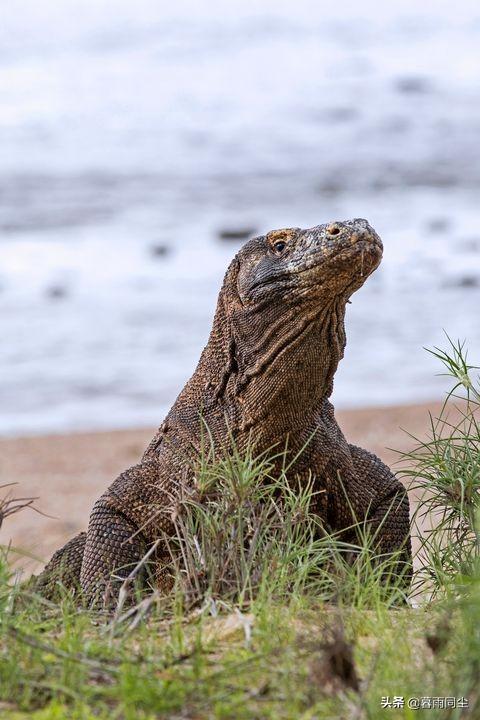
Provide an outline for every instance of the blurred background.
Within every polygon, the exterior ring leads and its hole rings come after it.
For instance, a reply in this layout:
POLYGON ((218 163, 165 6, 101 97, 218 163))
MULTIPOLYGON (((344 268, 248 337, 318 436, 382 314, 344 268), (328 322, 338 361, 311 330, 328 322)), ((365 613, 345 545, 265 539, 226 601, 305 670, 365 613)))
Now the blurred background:
POLYGON ((444 385, 436 363, 422 348, 446 344, 443 331, 467 341, 472 361, 480 359, 480 8, 477 1, 452 2, 407 0, 341 2, 260 0, 154 2, 150 0, 19 0, 1 5, 0 38, 0 434, 9 435, 158 424, 194 368, 206 341, 222 276, 231 257, 248 236, 283 226, 309 226, 337 219, 366 216, 384 238, 384 263, 347 308, 347 353, 336 378, 334 401, 339 408, 406 403, 440 397, 444 385))

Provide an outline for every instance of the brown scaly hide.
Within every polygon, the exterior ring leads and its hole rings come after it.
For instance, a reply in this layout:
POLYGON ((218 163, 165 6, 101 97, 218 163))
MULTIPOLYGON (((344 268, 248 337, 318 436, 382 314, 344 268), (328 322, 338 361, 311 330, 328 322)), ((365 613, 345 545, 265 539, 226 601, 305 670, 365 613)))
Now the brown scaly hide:
MULTIPOLYGON (((196 368, 138 464, 120 475, 93 507, 87 533, 80 534, 54 555, 37 581, 44 593, 51 594, 59 577, 68 585, 80 585, 89 601, 114 602, 121 581, 155 541, 173 532, 172 517, 179 496, 192 485, 194 464, 201 449, 202 421, 208 428, 217 451, 227 448, 231 435, 240 451, 254 439, 257 452, 287 446, 292 458, 306 445, 290 471, 297 481, 312 475, 319 491, 316 510, 330 530, 343 530, 356 521, 367 521, 373 530, 380 527, 377 538, 380 552, 390 553, 402 548, 402 562, 411 565, 408 497, 402 485, 375 455, 348 444, 336 422, 329 398, 333 387, 333 377, 345 347, 344 315, 347 301, 381 262, 382 244, 376 233, 363 218, 305 229, 278 230, 250 240, 238 253, 227 271, 219 297, 210 338, 196 368)), ((166 551, 160 542, 156 552, 157 578, 165 577, 166 551)))

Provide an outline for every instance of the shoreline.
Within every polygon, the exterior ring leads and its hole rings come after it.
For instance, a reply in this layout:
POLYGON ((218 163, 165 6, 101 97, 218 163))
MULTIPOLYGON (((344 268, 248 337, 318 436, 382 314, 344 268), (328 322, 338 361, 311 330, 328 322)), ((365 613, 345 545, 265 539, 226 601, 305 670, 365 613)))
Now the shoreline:
MULTIPOLYGON (((82 432, 0 438, 0 484, 17 483, 6 490, 13 496, 38 498, 34 504, 36 510, 29 508, 6 519, 0 531, 0 542, 4 545, 11 544, 13 564, 29 573, 38 571, 45 560, 68 539, 86 527, 92 505, 119 473, 138 462, 156 429, 147 427, 135 429, 82 432), (22 551, 37 558, 22 556, 22 551)), ((412 448, 415 442, 402 428, 416 437, 425 437, 429 427, 429 412, 437 415, 442 405, 438 400, 427 403, 337 410, 336 417, 348 441, 372 451, 394 469, 400 455, 393 450, 404 452, 412 448)))

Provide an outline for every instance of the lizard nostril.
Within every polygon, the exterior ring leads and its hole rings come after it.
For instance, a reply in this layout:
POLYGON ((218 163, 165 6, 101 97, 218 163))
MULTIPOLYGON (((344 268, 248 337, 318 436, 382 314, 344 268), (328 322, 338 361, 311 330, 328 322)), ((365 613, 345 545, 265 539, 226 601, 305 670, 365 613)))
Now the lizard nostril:
POLYGON ((327 227, 327 234, 331 236, 335 236, 339 234, 340 234, 340 228, 338 227, 339 226, 334 224, 327 227))

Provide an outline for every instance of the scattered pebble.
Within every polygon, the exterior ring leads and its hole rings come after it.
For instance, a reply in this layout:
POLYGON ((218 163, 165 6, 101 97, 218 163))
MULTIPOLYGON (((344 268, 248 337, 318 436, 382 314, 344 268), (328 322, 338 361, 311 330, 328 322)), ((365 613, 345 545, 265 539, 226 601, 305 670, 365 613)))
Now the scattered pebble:
POLYGON ((68 294, 68 289, 64 286, 59 284, 57 285, 52 285, 46 289, 46 294, 48 298, 57 300, 65 298, 68 294))
POLYGON ((219 231, 218 235, 221 240, 232 241, 238 241, 245 240, 252 236, 256 234, 256 229, 252 227, 246 227, 242 228, 226 228, 219 231))
POLYGON ((398 92, 406 94, 425 94, 431 89, 431 85, 427 78, 415 76, 408 76, 399 78, 395 82, 395 86, 398 92))
POLYGON ((446 285, 448 287, 463 288, 467 289, 478 288, 480 287, 480 276, 472 275, 465 275, 449 281, 446 285))
POLYGON ((464 276, 459 279, 458 286, 465 288, 473 288, 480 287, 480 277, 476 276, 464 276))
POLYGON ((444 217, 434 217, 429 220, 427 224, 427 229, 432 233, 444 233, 451 229, 452 224, 450 218, 444 217))
POLYGON ((358 117, 359 113, 357 109, 353 107, 345 106, 343 107, 334 107, 328 108, 324 111, 323 116, 325 120, 329 122, 340 123, 352 121, 358 117))
POLYGON ((334 196, 338 194, 343 190, 343 186, 341 182, 339 182, 334 179, 329 179, 322 182, 317 187, 318 191, 321 195, 330 196, 334 196))
POLYGON ((151 246, 150 251, 151 255, 156 258, 163 258, 169 255, 172 249, 167 245, 163 243, 158 243, 151 246))

